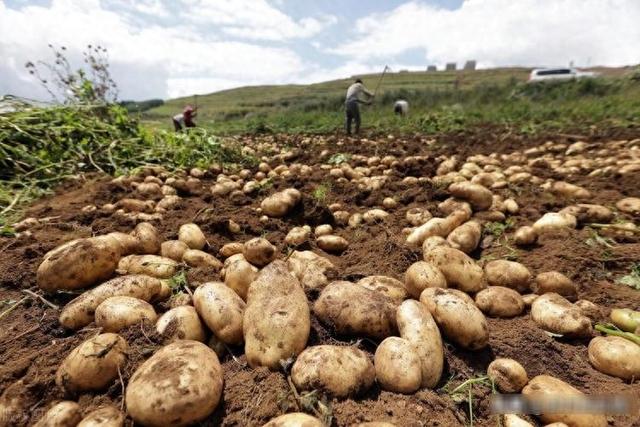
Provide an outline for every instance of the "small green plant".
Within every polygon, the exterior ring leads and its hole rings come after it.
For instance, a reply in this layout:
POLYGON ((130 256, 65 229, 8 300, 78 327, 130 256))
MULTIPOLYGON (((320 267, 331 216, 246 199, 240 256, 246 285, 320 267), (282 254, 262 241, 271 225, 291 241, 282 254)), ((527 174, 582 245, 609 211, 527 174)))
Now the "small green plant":
POLYGON ((474 385, 485 387, 489 387, 493 394, 497 392, 494 382, 487 376, 480 376, 468 379, 463 382, 454 388, 452 388, 456 376, 452 376, 440 390, 448 394, 453 401, 457 403, 468 403, 469 419, 469 426, 474 426, 474 412, 473 389, 474 385))
POLYGON ((500 238, 506 231, 513 228, 514 222, 512 218, 507 218, 503 223, 499 222, 489 222, 485 225, 484 229, 486 233, 493 235, 496 239, 500 238))
POLYGON ((187 289, 188 285, 188 279, 184 270, 181 270, 169 279, 168 285, 171 289, 173 294, 178 294, 187 289))
POLYGON ((640 262, 635 262, 637 263, 632 264, 629 274, 623 276, 616 280, 616 283, 628 286, 636 290, 640 290, 640 262))
POLYGON ((341 153, 337 153, 332 156, 331 156, 327 162, 328 164, 337 165, 348 162, 350 160, 351 156, 350 154, 341 153))
POLYGON ((326 183, 322 183, 316 187, 313 191, 312 195, 318 204, 322 204, 326 201, 327 197, 331 190, 331 183, 329 182, 324 182, 326 183))
POLYGON ((601 236, 596 230, 590 230, 590 237, 586 239, 585 243, 589 246, 594 247, 601 246, 607 248, 613 248, 616 243, 613 239, 606 237, 601 236))

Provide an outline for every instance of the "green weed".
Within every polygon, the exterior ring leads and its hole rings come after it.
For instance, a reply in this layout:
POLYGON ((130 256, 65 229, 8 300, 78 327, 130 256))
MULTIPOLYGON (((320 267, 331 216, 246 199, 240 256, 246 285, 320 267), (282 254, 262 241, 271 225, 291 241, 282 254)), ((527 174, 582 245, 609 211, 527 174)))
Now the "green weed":
POLYGON ((635 262, 637 263, 632 264, 629 274, 623 276, 616 280, 616 283, 628 286, 636 290, 640 290, 640 262, 635 262))

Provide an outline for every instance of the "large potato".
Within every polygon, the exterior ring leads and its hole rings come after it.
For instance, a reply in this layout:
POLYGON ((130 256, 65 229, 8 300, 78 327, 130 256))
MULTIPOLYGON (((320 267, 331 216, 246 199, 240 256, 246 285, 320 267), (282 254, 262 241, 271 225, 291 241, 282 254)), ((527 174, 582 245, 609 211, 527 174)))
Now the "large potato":
POLYGON ((528 381, 527 373, 523 366, 515 360, 507 358, 497 358, 490 363, 487 369, 487 374, 502 393, 519 393, 528 381))
POLYGON ((491 286, 477 293, 475 297, 475 303, 482 312, 489 316, 506 318, 520 315, 524 311, 525 305, 523 298, 517 291, 509 288, 498 286, 491 286))
POLYGON ((454 229, 447 238, 447 240, 451 247, 461 250, 462 252, 469 253, 476 249, 480 241, 482 234, 482 227, 477 221, 468 221, 454 229))
POLYGON ((248 241, 244 244, 243 253, 246 260, 257 267, 262 267, 274 260, 277 254, 277 248, 264 238, 255 238, 248 241))
POLYGON ((157 315, 152 305, 140 299, 127 296, 116 296, 105 299, 95 310, 95 321, 97 326, 102 328, 106 332, 117 332, 129 326, 137 324, 144 321, 151 323, 155 323, 157 315))
POLYGON ((193 223, 188 223, 180 226, 178 234, 178 240, 183 242, 191 249, 202 250, 207 243, 206 237, 202 231, 199 226, 193 223))
POLYGON ((291 370, 291 378, 297 389, 308 390, 319 390, 327 392, 336 397, 355 396, 365 391, 371 387, 375 379, 375 373, 374 366, 365 352, 354 347, 347 346, 319 345, 306 348, 298 357, 291 370))
POLYGON ((150 301, 160 295, 162 290, 162 286, 160 280, 149 276, 141 275, 130 275, 114 278, 82 294, 74 299, 65 306, 60 314, 59 321, 62 326, 71 329, 79 329, 91 323, 94 319, 95 309, 104 301, 108 298, 116 296, 127 296, 137 298, 146 301, 150 301))
POLYGON ((615 336, 594 337, 589 344, 588 349, 589 361, 598 371, 627 380, 640 378, 640 346, 633 342, 624 338, 615 336))
POLYGON ((407 340, 399 337, 388 337, 381 342, 376 350, 374 360, 377 381, 383 389, 394 392, 411 394, 415 392, 421 387, 422 381, 422 362, 420 356, 415 350, 415 346, 407 340))
POLYGON ((493 202, 493 196, 490 190, 481 185, 465 181, 451 184, 448 189, 452 196, 469 202, 475 211, 481 211, 489 209, 493 202))
POLYGON ((70 401, 62 401, 51 407, 32 427, 76 427, 82 419, 80 407, 76 402, 70 401))
POLYGON ((486 319, 470 297, 462 292, 453 289, 427 288, 421 294, 420 301, 428 308, 443 334, 449 339, 464 348, 476 350, 486 347, 488 343, 489 333, 486 319))
POLYGON ((172 259, 175 261, 181 261, 184 254, 189 248, 185 242, 178 240, 170 240, 162 243, 161 246, 160 255, 163 257, 172 259))
POLYGON ((275 260, 264 268, 250 285, 247 297, 247 303, 243 320, 243 330, 245 342, 245 353, 250 367, 266 366, 274 370, 280 368, 280 361, 299 354, 306 346, 310 331, 310 314, 307 298, 297 279, 289 273, 286 265, 283 261, 275 260))
POLYGON ((119 241, 121 247, 120 252, 121 256, 124 256, 132 254, 138 253, 140 247, 140 243, 138 239, 130 234, 119 232, 111 232, 106 235, 112 237, 119 241))
POLYGON ((183 340, 172 343, 160 349, 137 369, 129 381, 126 391, 127 412, 135 422, 145 426, 182 426, 192 424, 205 418, 213 412, 221 399, 223 384, 223 373, 216 353, 204 344, 196 341, 183 340))
POLYGON ((381 293, 350 282, 340 281, 330 283, 321 293, 314 305, 313 311, 321 321, 333 327, 338 334, 357 335, 364 335, 379 339, 383 339, 393 334, 396 330, 395 319, 395 304, 387 297, 381 293))
POLYGON ((408 294, 412 297, 418 299, 423 290, 429 287, 436 287, 447 288, 447 283, 446 278, 438 268, 427 262, 419 261, 410 266, 405 273, 404 280, 404 285, 408 294))
MULTIPOLYGON (((250 284, 254 281, 258 274, 258 269, 243 258, 230 262, 224 270, 224 279, 225 285, 234 290, 242 299, 246 300, 248 291, 250 284)), ((232 258, 231 256, 228 260, 232 258)))
POLYGON ((281 192, 275 193, 262 201, 260 206, 264 214, 270 217, 284 217, 301 199, 301 193, 297 189, 290 188, 281 192))
POLYGON ((131 235, 137 239, 138 243, 138 248, 137 253, 142 254, 155 254, 159 253, 161 245, 161 240, 158 231, 155 226, 146 222, 142 222, 137 225, 131 233, 131 235))
POLYGON ((437 325, 428 309, 421 303, 415 300, 406 300, 398 308, 396 312, 396 317, 398 329, 402 338, 407 340, 413 348, 415 353, 419 355, 421 363, 421 386, 431 388, 435 387, 439 381, 442 374, 444 363, 444 357, 443 346, 440 332, 437 325))
POLYGON ((56 375, 56 384, 67 392, 72 393, 103 389, 111 383, 118 375, 118 368, 125 363, 128 346, 125 340, 117 334, 111 333, 103 333, 85 341, 71 351, 59 366, 56 375))
POLYGON ((487 263, 484 269, 487 281, 490 285, 510 288, 522 293, 528 290, 531 279, 531 274, 527 268, 527 267, 520 263, 506 260, 495 260, 487 263))
POLYGON ((319 419, 305 413, 299 412, 295 413, 290 413, 279 416, 271 420, 267 423, 262 426, 264 427, 326 427, 319 419))
POLYGON ((547 272, 544 272, 537 275, 531 289, 536 293, 540 295, 551 292, 561 295, 570 300, 574 301, 577 297, 578 287, 570 279, 561 273, 556 271, 551 271, 547 272))
POLYGON ((548 212, 535 222, 532 226, 537 235, 540 235, 566 229, 574 229, 577 225, 577 219, 573 215, 566 213, 548 212))
POLYGON ((301 284, 305 289, 316 290, 321 290, 329 283, 325 273, 335 269, 334 265, 326 258, 309 251, 295 251, 288 257, 287 264, 290 271, 297 277, 301 284))
POLYGON ((535 299, 531 307, 531 317, 541 328, 547 331, 569 337, 587 337, 591 335, 592 329, 591 323, 588 317, 584 316, 580 310, 560 295, 555 293, 547 293, 535 299))
POLYGON ((444 246, 440 246, 424 254, 424 260, 439 269, 446 279, 448 286, 456 288, 465 292, 477 292, 483 289, 487 286, 485 276, 481 267, 477 265, 473 259, 463 252, 453 248, 444 246))
POLYGON ((444 218, 432 218, 422 225, 414 229, 407 237, 407 243, 412 246, 420 247, 427 238, 435 236, 444 237, 448 236, 453 230, 465 221, 469 219, 468 213, 463 211, 456 211, 444 218))
POLYGON ((36 280, 39 287, 45 291, 52 292, 59 290, 71 290, 83 288, 111 277, 115 271, 121 256, 121 246, 118 240, 112 236, 108 235, 74 240, 66 243, 45 254, 44 259, 37 269, 36 280))
POLYGON ((432 236, 425 239, 422 245, 422 253, 425 254, 437 247, 442 246, 450 246, 449 242, 444 238, 440 236, 432 236))
POLYGON ((124 425, 125 415, 114 406, 103 406, 91 412, 81 420, 77 427, 121 427, 124 425))
POLYGON ((118 271, 125 274, 142 274, 158 278, 170 278, 176 274, 177 270, 177 264, 174 260, 155 255, 128 255, 130 256, 123 257, 118 264, 118 271))
POLYGON ((223 267, 223 263, 221 262, 214 256, 201 250, 193 249, 189 249, 184 252, 182 260, 188 265, 192 267, 207 267, 212 269, 218 271, 223 267))
POLYGON ((210 282, 202 285, 197 288, 193 294, 193 298, 195 309, 208 327, 222 343, 234 345, 241 344, 243 340, 243 319, 245 307, 245 302, 234 291, 234 290, 219 282, 210 282))
MULTIPOLYGON (((529 381, 522 391, 525 396, 531 396, 553 398, 558 398, 576 396, 584 394, 564 381, 548 375, 538 375, 529 381)), ((584 427, 607 427, 607 421, 604 415, 572 413, 574 414, 554 414, 539 414, 539 418, 545 423, 562 422, 569 426, 584 427)))
POLYGON ((158 320, 156 324, 156 330, 158 334, 164 337, 165 342, 172 342, 178 340, 191 340, 204 342, 206 338, 206 331, 201 321, 195 308, 189 305, 183 305, 171 309, 163 314, 158 320))
POLYGON ((396 279, 386 276, 377 275, 373 276, 368 276, 359 280, 356 284, 381 293, 397 304, 399 304, 407 298, 408 296, 403 283, 396 279))

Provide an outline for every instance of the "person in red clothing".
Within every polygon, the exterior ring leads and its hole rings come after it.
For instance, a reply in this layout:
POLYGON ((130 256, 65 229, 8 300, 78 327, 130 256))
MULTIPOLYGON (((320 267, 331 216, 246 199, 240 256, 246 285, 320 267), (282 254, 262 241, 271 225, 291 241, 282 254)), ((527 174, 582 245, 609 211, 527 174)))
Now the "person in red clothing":
POLYGON ((172 118, 174 126, 176 132, 182 130, 182 125, 188 128, 195 127, 197 125, 193 122, 193 118, 197 116, 197 108, 193 108, 191 105, 187 105, 184 109, 182 113, 177 115, 172 118))

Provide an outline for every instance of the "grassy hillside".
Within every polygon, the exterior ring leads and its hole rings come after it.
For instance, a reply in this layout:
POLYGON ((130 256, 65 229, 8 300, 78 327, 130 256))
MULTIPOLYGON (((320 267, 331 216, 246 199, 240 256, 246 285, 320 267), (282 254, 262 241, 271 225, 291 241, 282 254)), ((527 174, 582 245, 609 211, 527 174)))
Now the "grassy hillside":
MULTIPOLYGON (((598 69, 602 77, 594 80, 555 84, 533 85, 525 84, 531 69, 519 68, 448 72, 398 72, 386 74, 378 92, 374 105, 363 107, 364 127, 385 130, 434 132, 451 130, 480 122, 498 122, 516 125, 530 131, 542 126, 565 127, 576 122, 595 123, 608 120, 624 123, 637 121, 640 111, 640 83, 630 77, 638 72, 630 68, 598 69), (403 119, 395 118, 391 111, 394 99, 406 98, 411 106, 410 117, 403 119)), ((342 126, 344 93, 353 78, 315 84, 245 87, 197 96, 199 114, 197 124, 219 133, 279 131, 294 132, 331 132, 342 126)), ((154 128, 171 128, 170 117, 181 111, 184 105, 194 103, 195 97, 184 97, 166 101, 163 105, 142 114, 144 122, 154 128)), ((379 74, 360 76, 372 91, 379 81, 379 74)))

